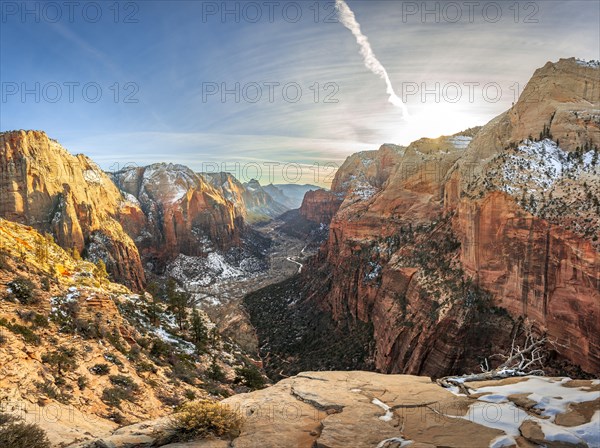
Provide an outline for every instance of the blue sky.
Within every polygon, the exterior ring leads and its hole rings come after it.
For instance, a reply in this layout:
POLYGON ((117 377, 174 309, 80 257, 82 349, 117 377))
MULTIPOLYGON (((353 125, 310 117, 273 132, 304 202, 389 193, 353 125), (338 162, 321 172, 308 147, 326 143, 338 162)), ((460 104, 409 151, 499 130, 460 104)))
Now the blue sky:
POLYGON ((107 169, 133 163, 140 165, 161 161, 184 163, 197 170, 228 169, 243 178, 261 176, 261 182, 299 181, 327 184, 331 169, 357 150, 375 149, 384 142, 406 144, 420 137, 435 137, 482 124, 508 108, 537 67, 564 57, 600 59, 600 1, 480 2, 469 11, 466 2, 347 1, 376 55, 388 73, 398 95, 404 98, 412 119, 403 119, 400 109, 389 103, 384 81, 366 69, 353 34, 335 19, 332 1, 279 1, 271 6, 264 2, 139 1, 135 2, 81 2, 71 11, 61 2, 2 2, 0 75, 2 86, 0 129, 42 129, 72 152, 87 154, 107 169), (235 90, 238 82, 240 97, 208 93, 211 88, 235 90), (38 82, 39 100, 31 93, 22 98, 23 88, 35 91, 38 82), (100 87, 103 96, 92 103, 100 87), (224 8, 240 13, 223 14, 224 8))

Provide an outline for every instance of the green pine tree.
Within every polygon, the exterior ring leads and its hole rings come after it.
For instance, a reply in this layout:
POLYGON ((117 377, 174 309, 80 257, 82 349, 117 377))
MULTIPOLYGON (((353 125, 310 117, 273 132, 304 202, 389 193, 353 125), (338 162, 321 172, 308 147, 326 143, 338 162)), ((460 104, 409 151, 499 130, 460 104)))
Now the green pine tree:
POLYGON ((196 345, 199 351, 205 350, 208 340, 208 329, 205 323, 197 309, 194 309, 192 313, 191 322, 191 333, 192 339, 196 345))

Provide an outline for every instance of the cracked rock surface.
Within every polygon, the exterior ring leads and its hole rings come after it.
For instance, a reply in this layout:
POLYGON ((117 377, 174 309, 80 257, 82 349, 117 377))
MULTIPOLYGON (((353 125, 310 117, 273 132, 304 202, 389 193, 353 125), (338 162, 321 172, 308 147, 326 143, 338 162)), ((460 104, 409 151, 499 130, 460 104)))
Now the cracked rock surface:
MULTIPOLYGON (((268 388, 250 393, 232 396, 222 402, 245 414, 246 421, 241 435, 232 441, 210 439, 165 445, 169 448, 245 448, 318 447, 389 448, 402 446, 397 440, 414 440, 410 446, 414 448, 440 446, 473 447, 487 446, 500 432, 463 420, 442 417, 439 413, 465 415, 469 399, 456 396, 433 383, 426 377, 402 375, 387 375, 358 371, 344 372, 310 372, 286 379, 268 388), (389 407, 393 418, 385 420, 386 410, 374 402, 375 398, 389 407)), ((119 429, 118 440, 111 437, 102 440, 106 446, 122 447, 129 446, 152 446, 139 444, 139 427, 128 427, 119 429), (123 444, 129 432, 134 445, 123 444)), ((148 422, 146 428, 154 426, 153 422, 148 422)), ((157 427, 165 420, 156 420, 157 427)))
MULTIPOLYGON (((560 447, 588 447, 585 443, 552 442, 544 439, 544 433, 533 422, 525 421, 511 444, 500 443, 506 435, 502 430, 480 424, 468 418, 474 404, 491 406, 490 418, 495 421, 494 404, 488 401, 480 401, 484 393, 476 394, 470 397, 453 394, 425 377, 405 375, 387 375, 361 371, 334 371, 330 372, 307 372, 283 380, 268 388, 227 398, 221 402, 245 415, 245 422, 241 435, 233 440, 207 439, 162 445, 166 448, 341 448, 398 448, 408 446, 412 448, 438 447, 475 448, 494 446, 515 446, 525 448, 545 446, 560 447)), ((137 448, 161 446, 158 440, 164 433, 166 418, 118 429, 112 436, 102 440, 103 445, 85 445, 86 447, 137 448)), ((600 401, 594 398, 600 390, 600 384, 595 381, 575 381, 571 385, 564 379, 558 382, 570 388, 579 387, 592 394, 589 398, 593 400, 578 404, 560 416, 562 429, 589 420, 592 415, 600 413, 600 401)), ((525 393, 510 396, 509 400, 521 411, 536 415, 525 393)), ((478 386, 504 386, 522 382, 526 390, 529 379, 525 377, 496 381, 481 382, 478 386)))

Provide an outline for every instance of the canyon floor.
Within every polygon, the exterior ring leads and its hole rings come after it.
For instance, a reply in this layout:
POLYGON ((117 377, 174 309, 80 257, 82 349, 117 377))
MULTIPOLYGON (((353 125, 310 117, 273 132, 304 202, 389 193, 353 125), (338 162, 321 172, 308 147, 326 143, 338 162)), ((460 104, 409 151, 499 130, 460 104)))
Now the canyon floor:
POLYGON ((279 218, 253 228, 264 238, 270 240, 270 247, 266 250, 267 268, 248 275, 239 272, 228 275, 226 268, 211 284, 205 286, 189 285, 183 279, 182 284, 195 295, 197 306, 207 314, 212 322, 216 323, 221 333, 235 340, 247 353, 258 354, 258 343, 255 330, 244 307, 243 301, 246 295, 271 285, 282 282, 300 272, 306 259, 315 254, 318 245, 307 243, 306 239, 301 239, 280 230, 287 223, 279 218))

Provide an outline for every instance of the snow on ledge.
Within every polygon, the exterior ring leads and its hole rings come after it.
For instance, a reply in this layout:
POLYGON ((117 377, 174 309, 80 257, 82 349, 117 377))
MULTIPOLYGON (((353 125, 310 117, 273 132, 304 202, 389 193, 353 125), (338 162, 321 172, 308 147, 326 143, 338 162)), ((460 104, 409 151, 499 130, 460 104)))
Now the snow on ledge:
POLYGON ((592 68, 600 68, 600 60, 592 60, 588 61, 581 59, 576 59, 576 63, 581 66, 592 68))
POLYGON ((524 380, 513 384, 495 385, 471 389, 473 394, 485 394, 477 399, 469 408, 465 416, 459 417, 487 427, 503 431, 505 435, 499 436, 491 442, 490 447, 497 448, 516 445, 515 437, 520 435, 519 427, 526 421, 532 421, 540 427, 546 440, 550 442, 560 442, 576 444, 584 442, 591 447, 600 447, 600 433, 597 429, 600 425, 600 411, 596 411, 589 422, 578 426, 568 427, 561 426, 554 423, 557 415, 567 412, 571 404, 588 402, 600 399, 600 391, 594 391, 584 387, 569 387, 565 385, 573 380, 569 378, 555 378, 527 376, 524 380), (511 402, 508 397, 517 394, 525 394, 527 398, 537 403, 533 408, 539 413, 540 417, 528 413, 511 402))

